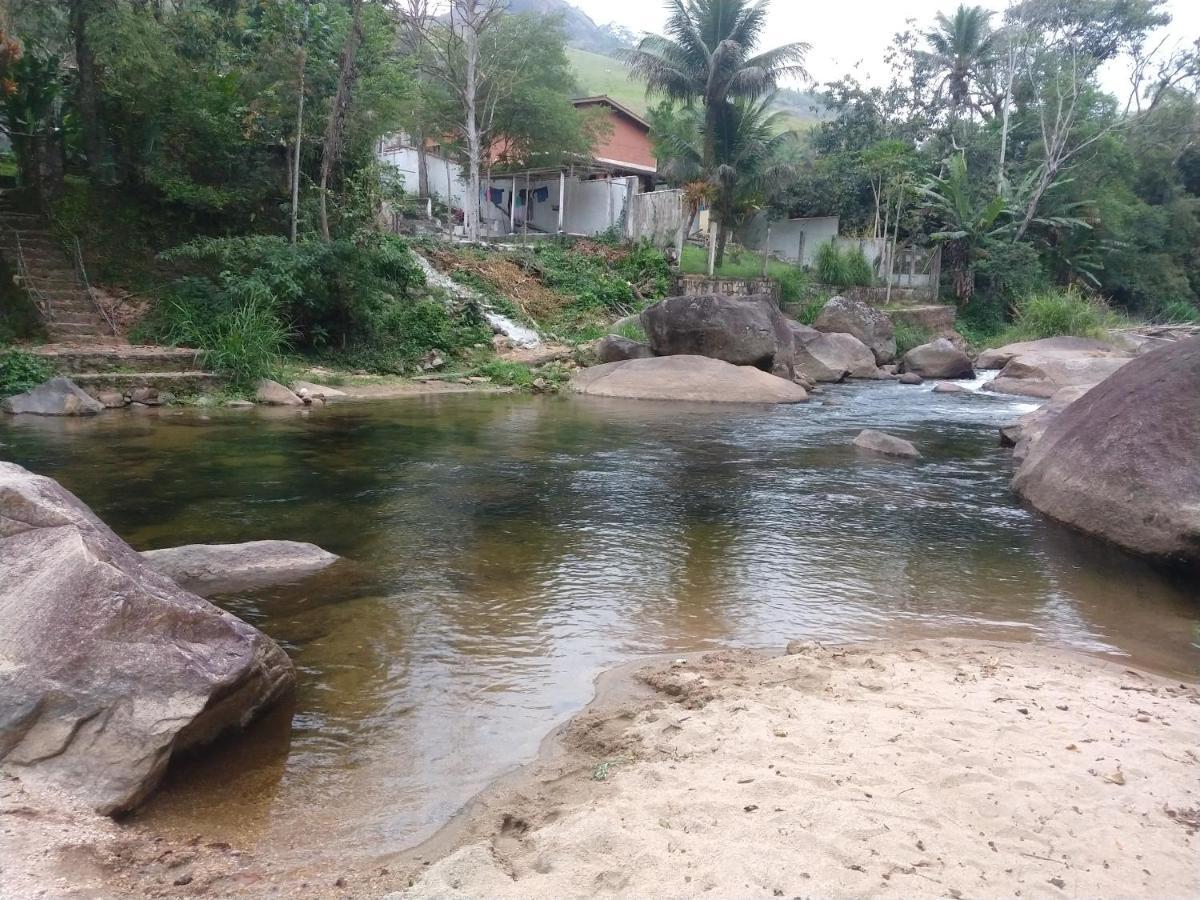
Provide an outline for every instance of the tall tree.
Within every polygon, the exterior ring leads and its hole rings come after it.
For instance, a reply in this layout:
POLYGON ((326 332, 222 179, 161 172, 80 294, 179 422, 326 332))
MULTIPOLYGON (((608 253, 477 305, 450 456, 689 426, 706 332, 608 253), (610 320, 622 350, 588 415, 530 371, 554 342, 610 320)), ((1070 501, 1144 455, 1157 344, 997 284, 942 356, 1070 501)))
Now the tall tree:
POLYGON ((99 0, 69 0, 69 20, 76 67, 76 80, 77 102, 85 152, 90 176, 95 179, 102 177, 105 151, 104 125, 102 115, 99 75, 89 33, 90 24, 94 14, 98 11, 99 0))
POLYGON ((331 239, 328 219, 327 200, 329 179, 342 147, 345 133, 347 116, 351 103, 356 73, 356 59, 362 39, 362 22, 363 0, 349 0, 350 21, 339 56, 338 74, 335 92, 330 104, 322 150, 319 192, 319 214, 321 237, 328 243, 331 239))

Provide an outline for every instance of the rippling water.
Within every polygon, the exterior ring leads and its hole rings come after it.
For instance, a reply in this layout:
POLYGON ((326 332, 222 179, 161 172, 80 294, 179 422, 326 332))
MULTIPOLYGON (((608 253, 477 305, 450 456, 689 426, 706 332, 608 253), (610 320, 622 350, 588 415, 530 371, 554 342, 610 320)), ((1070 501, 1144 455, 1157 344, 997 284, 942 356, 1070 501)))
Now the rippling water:
POLYGON ((458 397, 333 407, 309 412, 127 413, 86 421, 10 419, 0 424, 0 455, 61 479, 136 548, 273 538, 314 541, 348 560, 300 585, 217 599, 285 644, 301 671, 296 706, 178 770, 141 817, 165 827, 291 847, 299 856, 394 851, 427 836, 488 780, 532 755, 545 732, 587 702, 597 671, 639 655, 735 644, 778 647, 793 637, 836 640, 945 634, 1039 641, 1121 656, 1162 671, 1195 674, 1199 656, 1193 643, 1200 607, 1196 587, 1044 521, 1020 507, 1009 490, 1011 457, 997 445, 996 427, 1033 405, 991 395, 933 395, 928 388, 873 383, 833 388, 805 406, 752 409, 558 398, 458 397), (848 442, 864 426, 913 439, 925 456, 914 462, 863 457, 848 442))

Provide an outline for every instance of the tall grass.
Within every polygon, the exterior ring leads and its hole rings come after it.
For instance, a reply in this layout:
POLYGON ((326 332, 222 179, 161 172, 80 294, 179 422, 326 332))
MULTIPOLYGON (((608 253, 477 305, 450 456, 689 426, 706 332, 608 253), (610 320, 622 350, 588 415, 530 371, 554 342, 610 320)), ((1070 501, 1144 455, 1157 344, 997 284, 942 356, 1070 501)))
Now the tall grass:
POLYGON ((859 247, 850 247, 840 250, 832 241, 819 246, 814 265, 818 280, 822 283, 842 287, 857 285, 868 286, 874 282, 874 275, 871 265, 859 247))
POLYGON ((1085 297, 1076 287, 1063 290, 1050 290, 1034 293, 1018 303, 1014 312, 1014 324, 1017 331, 1027 340, 1061 336, 1102 337, 1113 315, 1101 302, 1085 297))

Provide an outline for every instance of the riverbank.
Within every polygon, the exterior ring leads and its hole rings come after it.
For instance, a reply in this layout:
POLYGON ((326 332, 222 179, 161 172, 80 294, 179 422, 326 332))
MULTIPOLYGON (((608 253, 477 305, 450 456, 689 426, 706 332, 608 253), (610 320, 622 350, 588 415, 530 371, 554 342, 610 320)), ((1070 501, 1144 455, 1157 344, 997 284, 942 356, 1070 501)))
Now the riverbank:
POLYGON ((1035 645, 941 640, 847 646, 791 645, 787 656, 765 657, 740 650, 708 653, 666 665, 642 666, 629 675, 642 689, 609 691, 559 732, 536 765, 481 797, 467 820, 426 850, 449 852, 395 897, 770 896, 1114 896, 1194 896, 1200 887, 1195 861, 1200 697, 1195 688, 1092 657, 1035 645))

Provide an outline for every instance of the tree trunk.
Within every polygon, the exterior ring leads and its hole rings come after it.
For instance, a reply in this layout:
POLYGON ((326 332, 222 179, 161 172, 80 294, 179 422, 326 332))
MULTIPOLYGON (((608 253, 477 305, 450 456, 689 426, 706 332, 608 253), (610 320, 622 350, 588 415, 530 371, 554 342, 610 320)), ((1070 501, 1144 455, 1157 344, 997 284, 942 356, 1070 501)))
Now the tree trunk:
POLYGON ((104 148, 105 144, 98 83, 94 57, 87 34, 89 16, 92 0, 70 0, 69 21, 73 41, 77 74, 77 97, 84 148, 90 178, 97 181, 101 178, 104 160, 104 148))
POLYGON ((468 156, 468 174, 467 195, 463 200, 464 223, 467 239, 477 241, 480 235, 480 221, 478 200, 480 183, 481 144, 477 118, 477 107, 479 48, 478 20, 473 7, 464 19, 463 35, 465 52, 465 77, 464 90, 465 132, 468 156))
POLYGON ((418 196, 424 198, 429 196, 428 155, 426 144, 427 139, 423 127, 416 136, 417 150, 418 196))
POLYGON ((1009 63, 1007 83, 1003 103, 1002 116, 1001 139, 999 154, 997 176, 997 193, 999 194, 1003 191, 1005 162, 1009 127, 1010 109, 1012 98, 1012 91, 1016 66, 1014 52, 1010 45, 1009 52, 1009 63))
POLYGON ((305 94, 306 49, 302 47, 299 54, 297 78, 297 90, 298 94, 294 149, 291 168, 291 196, 290 241, 293 245, 297 242, 298 220, 298 204, 301 158, 301 151, 305 94))
POLYGON ((343 143, 346 120, 351 101, 356 71, 355 67, 358 48, 362 38, 361 19, 363 0, 350 0, 351 22, 339 57, 339 71, 336 89, 331 105, 323 144, 320 174, 320 227, 323 240, 328 243, 331 239, 328 221, 327 200, 329 178, 343 143))

